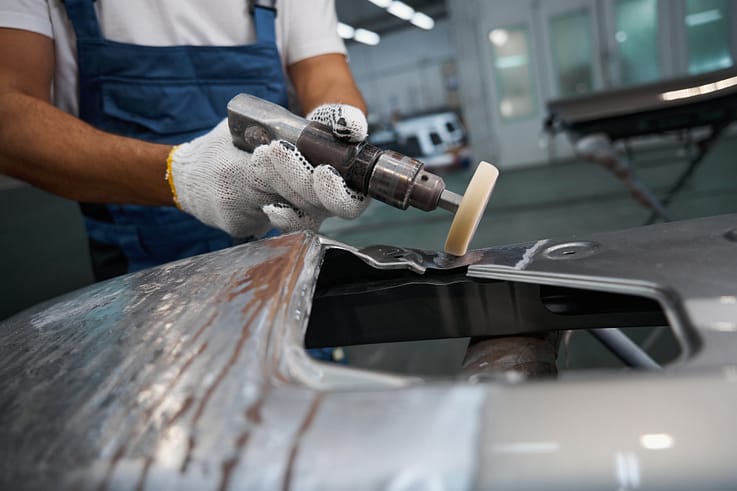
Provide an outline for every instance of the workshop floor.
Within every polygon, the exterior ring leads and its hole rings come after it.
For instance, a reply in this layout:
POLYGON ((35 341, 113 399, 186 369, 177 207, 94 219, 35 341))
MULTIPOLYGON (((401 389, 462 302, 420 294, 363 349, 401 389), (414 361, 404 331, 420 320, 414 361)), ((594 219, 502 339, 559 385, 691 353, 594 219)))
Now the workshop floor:
MULTIPOLYGON (((604 169, 590 163, 576 161, 503 172, 471 247, 479 248, 502 244, 641 226, 650 214, 632 200, 619 181, 604 169)), ((29 306, 88 284, 92 279, 86 256, 86 244, 76 204, 0 176, 0 275, 0 320, 29 306)), ((442 249, 450 221, 450 215, 440 210, 432 213, 411 210, 403 212, 374 201, 363 216, 352 222, 332 218, 324 224, 321 233, 356 246, 386 244, 435 250, 442 249)), ((737 212, 737 136, 720 140, 670 208, 673 218, 681 219, 737 212)), ((363 366, 379 366, 401 372, 430 373, 446 371, 441 360, 457 360, 463 353, 466 343, 436 341, 373 348, 351 348, 348 353, 354 363, 363 366), (422 352, 422 356, 407 356, 408 351, 422 352)), ((662 193, 685 166, 684 160, 675 148, 639 152, 635 157, 637 173, 656 193, 662 193)), ((449 189, 462 193, 473 169, 443 174, 449 189)))

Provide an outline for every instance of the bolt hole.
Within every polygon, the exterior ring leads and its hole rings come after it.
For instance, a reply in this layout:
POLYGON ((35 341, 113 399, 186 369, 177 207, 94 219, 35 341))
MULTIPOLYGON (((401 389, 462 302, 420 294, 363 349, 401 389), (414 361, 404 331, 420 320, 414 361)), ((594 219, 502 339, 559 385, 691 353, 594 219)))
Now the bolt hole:
POLYGON ((424 181, 428 181, 428 176, 423 174, 420 179, 424 182, 424 181))

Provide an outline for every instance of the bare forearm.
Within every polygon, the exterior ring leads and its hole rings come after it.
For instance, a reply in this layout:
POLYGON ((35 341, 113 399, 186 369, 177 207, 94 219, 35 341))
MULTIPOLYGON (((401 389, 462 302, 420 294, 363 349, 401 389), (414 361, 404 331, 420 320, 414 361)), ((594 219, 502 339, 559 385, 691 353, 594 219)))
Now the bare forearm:
POLYGON ((312 82, 302 96, 305 100, 302 101, 307 112, 322 104, 329 103, 338 103, 351 105, 360 109, 366 114, 366 106, 363 98, 352 78, 348 79, 349 74, 341 74, 341 76, 333 77, 325 77, 321 80, 312 82))
POLYGON ((118 136, 97 130, 40 99, 15 91, 0 94, 0 137, 0 173, 26 181, 43 189, 67 198, 89 202, 120 203, 155 205, 172 205, 171 193, 165 179, 166 159, 171 147, 118 136))
POLYGON ((298 96, 303 109, 308 112, 322 104, 329 103, 339 103, 352 105, 366 113, 366 107, 365 102, 353 78, 350 68, 342 54, 328 54, 306 59, 289 66, 288 70, 290 77, 294 84, 298 96))
POLYGON ((321 104, 328 103, 336 103, 347 104, 359 108, 365 115, 367 111, 364 100, 360 93, 354 85, 336 81, 336 83, 322 85, 319 89, 312 93, 313 97, 305 103, 308 112, 321 104))

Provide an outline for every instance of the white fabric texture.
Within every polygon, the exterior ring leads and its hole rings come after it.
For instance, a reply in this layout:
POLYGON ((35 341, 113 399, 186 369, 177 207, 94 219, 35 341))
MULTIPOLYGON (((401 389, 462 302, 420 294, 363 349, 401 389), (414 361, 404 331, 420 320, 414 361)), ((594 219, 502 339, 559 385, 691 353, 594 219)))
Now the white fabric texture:
POLYGON ((307 119, 325 124, 331 128, 336 137, 349 142, 360 142, 366 139, 368 128, 366 117, 361 110, 353 106, 342 104, 324 104, 314 109, 307 115, 307 119))
MULTIPOLYGON (((163 46, 182 45, 208 45, 221 46, 251 44, 255 41, 255 33, 246 0, 219 0, 214 3, 208 0, 96 0, 95 5, 103 36, 113 41, 143 45, 163 46)), ((0 26, 36 32, 54 39, 56 63, 53 97, 56 106, 73 115, 78 116, 76 37, 61 0, 0 0, 0 26)), ((277 0, 276 39, 283 67, 313 56, 331 53, 346 53, 343 41, 337 34, 337 20, 333 0, 277 0)))
POLYGON ((323 165, 313 168, 292 144, 280 140, 258 147, 252 155, 234 147, 226 119, 209 133, 176 148, 172 154, 171 174, 180 207, 206 224, 220 228, 235 237, 262 236, 272 225, 286 232, 304 229, 316 231, 327 216, 334 215, 344 218, 356 218, 366 207, 369 201, 366 197, 349 189, 332 166, 323 165))

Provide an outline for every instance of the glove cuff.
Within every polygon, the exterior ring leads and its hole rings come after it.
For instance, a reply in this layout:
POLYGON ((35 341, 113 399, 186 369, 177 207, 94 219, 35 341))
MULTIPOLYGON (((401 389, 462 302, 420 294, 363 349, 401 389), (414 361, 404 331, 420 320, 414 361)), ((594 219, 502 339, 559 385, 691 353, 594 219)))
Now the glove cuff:
POLYGON ((178 209, 183 210, 179 200, 176 188, 174 181, 172 170, 172 164, 175 151, 182 145, 173 146, 168 155, 167 160, 166 173, 165 178, 169 185, 174 203, 178 209))

